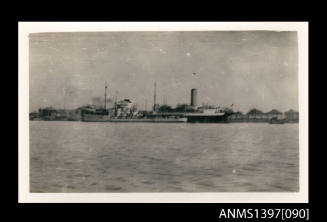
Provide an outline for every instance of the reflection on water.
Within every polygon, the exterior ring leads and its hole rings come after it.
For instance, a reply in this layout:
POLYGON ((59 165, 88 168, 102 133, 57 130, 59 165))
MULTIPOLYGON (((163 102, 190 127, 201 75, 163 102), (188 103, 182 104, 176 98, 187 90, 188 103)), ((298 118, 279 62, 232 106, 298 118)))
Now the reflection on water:
POLYGON ((214 124, 187 124, 131 123, 102 123, 30 121, 30 186, 31 192, 247 192, 270 192, 299 191, 299 157, 298 124, 271 125, 266 123, 214 124))

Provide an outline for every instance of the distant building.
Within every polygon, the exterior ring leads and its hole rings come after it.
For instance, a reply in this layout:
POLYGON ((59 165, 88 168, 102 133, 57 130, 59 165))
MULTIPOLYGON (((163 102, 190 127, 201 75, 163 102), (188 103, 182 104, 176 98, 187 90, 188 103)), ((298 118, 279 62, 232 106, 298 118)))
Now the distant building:
POLYGON ((51 107, 46 107, 48 108, 40 108, 38 113, 37 117, 43 120, 55 120, 74 121, 79 121, 81 120, 82 112, 82 108, 72 109, 55 109, 51 107))
POLYGON ((56 109, 56 111, 55 118, 58 119, 66 119, 67 115, 67 111, 69 110, 61 109, 56 109))
POLYGON ((236 121, 243 121, 245 118, 245 116, 242 112, 239 111, 235 112, 227 118, 229 118, 229 120, 236 121))
POLYGON ((57 112, 54 108, 50 107, 45 107, 47 108, 40 108, 38 111, 38 115, 41 119, 48 120, 52 120, 56 118, 57 112))
POLYGON ((266 113, 266 114, 268 118, 268 119, 275 118, 279 119, 283 119, 284 115, 283 117, 283 113, 275 109, 272 109, 272 110, 266 113))
POLYGON ((38 112, 34 112, 36 111, 29 113, 29 118, 30 120, 37 119, 39 115, 38 116, 38 112))
POLYGON ((248 120, 261 120, 265 119, 264 117, 264 113, 262 111, 255 108, 251 109, 246 115, 248 120))
POLYGON ((299 120, 299 112, 296 111, 292 109, 288 110, 288 111, 284 113, 286 121, 289 122, 298 122, 299 120))

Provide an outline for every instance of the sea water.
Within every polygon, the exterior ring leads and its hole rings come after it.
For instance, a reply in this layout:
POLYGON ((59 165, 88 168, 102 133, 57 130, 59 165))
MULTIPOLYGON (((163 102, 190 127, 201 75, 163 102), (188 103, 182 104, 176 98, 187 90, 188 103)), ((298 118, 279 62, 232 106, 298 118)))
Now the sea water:
POLYGON ((30 121, 30 192, 37 192, 291 192, 299 190, 299 151, 298 124, 241 123, 219 124, 161 123, 125 123, 45 121, 30 121))

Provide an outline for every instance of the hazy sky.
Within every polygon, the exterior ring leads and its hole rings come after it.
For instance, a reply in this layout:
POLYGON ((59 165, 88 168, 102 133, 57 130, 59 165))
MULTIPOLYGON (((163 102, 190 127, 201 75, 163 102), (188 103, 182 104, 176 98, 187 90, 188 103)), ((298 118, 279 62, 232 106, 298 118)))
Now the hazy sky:
POLYGON ((36 33, 30 35, 30 111, 36 110, 41 107, 52 106, 58 108, 75 108, 82 105, 91 103, 94 97, 104 97, 104 82, 107 81, 109 86, 109 96, 113 97, 118 90, 118 99, 130 98, 138 104, 138 109, 144 109, 146 99, 148 110, 153 104, 153 93, 154 81, 157 81, 157 102, 162 104, 164 97, 169 105, 174 106, 178 103, 190 103, 190 88, 198 88, 198 104, 207 103, 214 105, 228 106, 234 103, 234 110, 245 112, 255 107, 265 112, 275 108, 281 111, 285 111, 291 108, 298 111, 298 61, 297 32, 245 31, 216 31, 200 32, 104 32, 82 33, 36 33))

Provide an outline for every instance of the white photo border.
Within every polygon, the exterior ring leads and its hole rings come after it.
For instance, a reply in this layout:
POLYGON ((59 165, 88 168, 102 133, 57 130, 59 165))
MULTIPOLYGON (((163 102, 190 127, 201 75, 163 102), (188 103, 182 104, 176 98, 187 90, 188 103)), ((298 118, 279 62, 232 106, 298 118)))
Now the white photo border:
POLYGON ((18 63, 18 91, 19 99, 18 103, 19 107, 18 114, 19 126, 18 157, 18 202, 21 203, 308 203, 308 133, 308 22, 18 22, 18 44, 19 48, 18 63), (299 69, 298 77, 299 91, 299 147, 300 151, 299 162, 299 192, 244 192, 190 193, 30 193, 30 183, 29 172, 30 168, 29 147, 29 44, 28 37, 30 33, 51 32, 71 32, 146 31, 252 31, 258 31, 264 30, 275 31, 297 31, 298 35, 299 69))

